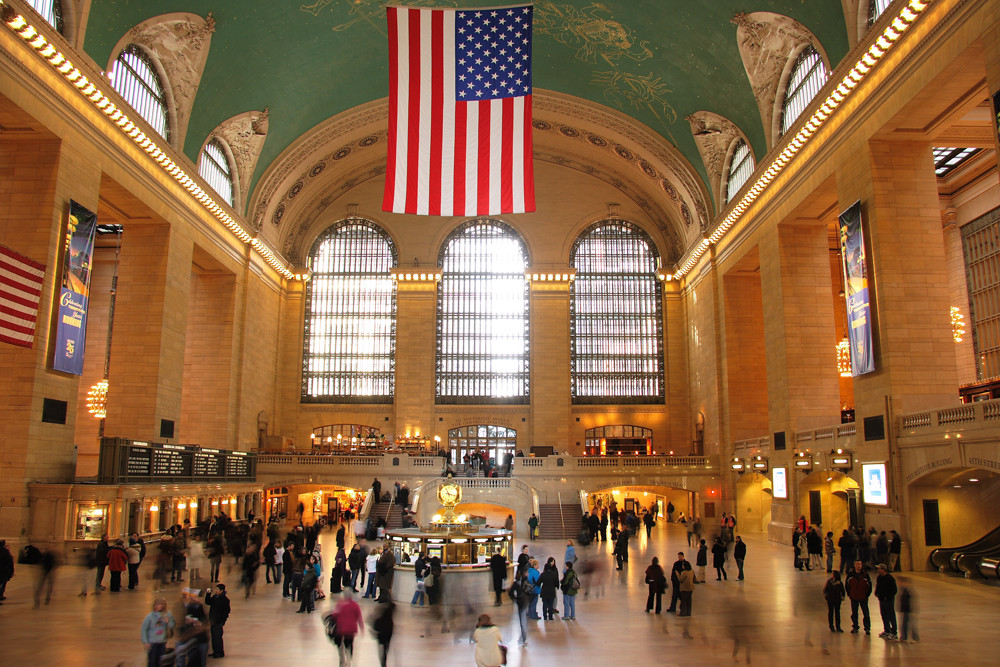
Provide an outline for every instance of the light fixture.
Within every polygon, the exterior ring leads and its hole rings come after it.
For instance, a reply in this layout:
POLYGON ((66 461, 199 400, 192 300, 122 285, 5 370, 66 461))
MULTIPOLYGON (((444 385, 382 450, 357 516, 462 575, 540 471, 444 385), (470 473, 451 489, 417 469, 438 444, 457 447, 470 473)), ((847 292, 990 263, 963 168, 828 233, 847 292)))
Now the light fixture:
POLYGON ((979 479, 977 478, 969 478, 968 481, 971 482, 976 483, 974 482, 979 482, 979 479))
POLYGON ((730 465, 731 469, 739 473, 745 472, 745 464, 743 460, 739 457, 734 457, 732 460, 730 465))
POLYGON ((199 506, 197 501, 192 501, 189 506, 190 508, 195 509, 199 506))
POLYGON ((846 336, 836 344, 836 351, 837 367, 840 377, 852 377, 852 368, 850 352, 850 342, 846 336))
POLYGON ((87 396, 87 409, 92 416, 98 419, 105 419, 107 415, 107 405, 108 383, 107 379, 102 379, 93 385, 90 389, 87 396))
POLYGON ((952 306, 950 309, 950 317, 954 342, 958 343, 962 341, 966 332, 964 318, 959 308, 952 306))
POLYGON ((182 510, 187 509, 187 507, 186 503, 182 502, 179 502, 177 506, 178 510, 182 510))
POLYGON ((150 507, 150 511, 153 512, 158 512, 159 510, 159 506, 154 502, 150 507))

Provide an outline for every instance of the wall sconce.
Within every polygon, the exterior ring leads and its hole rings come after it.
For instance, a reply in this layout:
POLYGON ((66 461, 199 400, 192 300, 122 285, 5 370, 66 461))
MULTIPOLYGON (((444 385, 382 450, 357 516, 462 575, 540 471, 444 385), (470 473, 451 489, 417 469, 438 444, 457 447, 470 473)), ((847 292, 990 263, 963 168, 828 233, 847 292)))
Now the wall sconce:
POLYGON ((830 468, 843 472, 850 471, 853 467, 853 457, 850 451, 839 449, 830 451, 830 468))
POLYGON ((177 506, 178 510, 183 510, 187 508, 187 506, 184 502, 180 502, 177 506))
POLYGON ((762 474, 766 474, 769 469, 769 463, 767 458, 760 455, 755 455, 751 460, 750 467, 753 471, 762 474))
POLYGON ((803 451, 795 452, 793 459, 793 465, 796 470, 802 471, 807 473, 812 472, 814 463, 811 455, 803 451))
POLYGON ((198 502, 196 501, 192 501, 189 506, 190 508, 194 509, 198 508, 198 502))
POLYGON ((742 474, 745 472, 746 468, 745 462, 740 457, 734 457, 732 460, 730 465, 731 469, 740 474, 742 474))
POLYGON ((150 512, 158 512, 159 510, 159 506, 154 502, 150 507, 150 512))

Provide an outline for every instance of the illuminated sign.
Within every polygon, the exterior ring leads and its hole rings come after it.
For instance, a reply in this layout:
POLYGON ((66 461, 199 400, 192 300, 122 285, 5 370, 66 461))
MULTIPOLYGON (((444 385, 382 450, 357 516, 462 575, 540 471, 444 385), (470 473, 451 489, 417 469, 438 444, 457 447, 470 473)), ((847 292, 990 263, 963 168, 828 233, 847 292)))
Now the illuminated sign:
POLYGON ((772 469, 773 496, 776 498, 787 498, 787 472, 785 467, 777 467, 772 469))
POLYGON ((887 486, 886 467, 884 463, 862 464, 864 501, 866 504, 877 505, 888 505, 888 493, 887 486))

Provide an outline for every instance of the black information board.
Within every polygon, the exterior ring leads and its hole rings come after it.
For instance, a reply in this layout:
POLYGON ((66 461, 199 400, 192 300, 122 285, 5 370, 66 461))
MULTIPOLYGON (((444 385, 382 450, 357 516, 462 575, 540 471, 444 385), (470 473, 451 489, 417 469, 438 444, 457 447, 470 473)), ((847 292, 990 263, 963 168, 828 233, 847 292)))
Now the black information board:
POLYGON ((254 481, 256 477, 256 454, 213 449, 204 449, 196 445, 181 445, 154 443, 117 438, 103 438, 101 444, 99 467, 99 479, 101 483, 216 480, 223 481, 254 481))
POLYGON ((133 476, 149 476, 151 472, 152 451, 146 447, 127 447, 128 454, 126 462, 126 470, 128 475, 133 476))
POLYGON ((168 477, 191 476, 191 460, 189 456, 185 456, 182 451, 168 450, 153 450, 152 470, 151 474, 154 476, 164 476, 168 477))
POLYGON ((196 477, 216 477, 224 474, 223 460, 225 456, 224 454, 206 453, 195 453, 193 459, 192 475, 196 477))
POLYGON ((226 476, 243 477, 247 476, 249 473, 249 462, 247 456, 229 455, 226 459, 226 476))

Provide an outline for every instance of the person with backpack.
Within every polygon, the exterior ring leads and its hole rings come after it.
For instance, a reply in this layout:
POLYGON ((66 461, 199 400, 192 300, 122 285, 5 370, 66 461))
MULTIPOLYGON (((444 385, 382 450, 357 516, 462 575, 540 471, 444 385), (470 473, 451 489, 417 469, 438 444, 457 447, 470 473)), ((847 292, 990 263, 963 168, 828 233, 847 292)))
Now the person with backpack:
POLYGON ((666 580, 662 566, 660 566, 657 557, 653 557, 650 565, 645 572, 645 582, 648 586, 648 593, 645 611, 648 613, 654 608, 655 601, 655 613, 660 615, 662 608, 662 596, 665 590, 666 584, 666 580))
POLYGON ((572 561, 566 561, 566 567, 560 585, 563 595, 565 612, 563 615, 563 620, 576 620, 575 613, 575 601, 581 584, 578 576, 574 569, 572 561))
POLYGON ((534 540, 536 539, 538 524, 539 526, 539 520, 535 513, 532 513, 528 521, 529 531, 529 540, 534 540))
POLYGON ((509 596, 514 602, 516 607, 520 630, 520 637, 519 644, 523 646, 527 646, 527 617, 529 604, 533 593, 534 587, 527 578, 527 569, 520 569, 515 577, 513 582, 508 591, 509 596))

